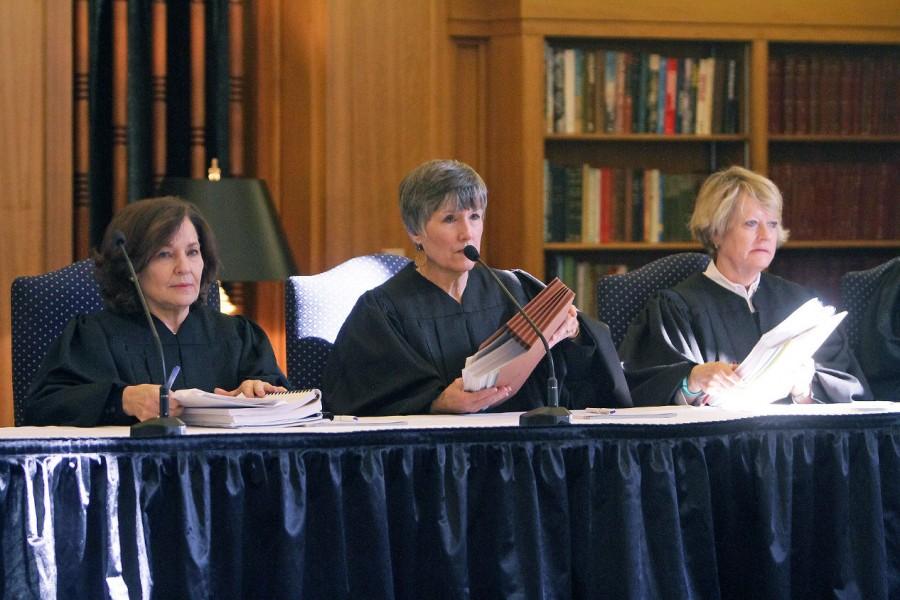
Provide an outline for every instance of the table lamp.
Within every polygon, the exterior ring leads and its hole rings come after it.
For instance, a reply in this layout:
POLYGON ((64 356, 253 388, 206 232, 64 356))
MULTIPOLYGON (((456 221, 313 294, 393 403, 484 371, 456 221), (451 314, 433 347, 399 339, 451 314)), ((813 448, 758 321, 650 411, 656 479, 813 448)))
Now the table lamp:
MULTIPOLYGON (((263 180, 248 178, 227 178, 211 179, 169 178, 162 181, 159 188, 160 194, 178 196, 194 204, 207 221, 217 239, 221 263, 220 278, 222 282, 241 282, 275 280, 282 280, 297 273, 296 265, 273 206, 266 184, 263 180)), ((216 171, 214 159, 211 174, 216 171)))

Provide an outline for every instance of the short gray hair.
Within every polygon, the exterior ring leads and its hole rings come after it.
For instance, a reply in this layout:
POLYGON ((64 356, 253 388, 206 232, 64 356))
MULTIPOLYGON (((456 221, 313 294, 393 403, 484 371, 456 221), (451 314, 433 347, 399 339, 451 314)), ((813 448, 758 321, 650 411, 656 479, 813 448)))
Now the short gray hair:
POLYGON ((703 184, 698 194, 689 226, 694 238, 702 244, 708 253, 715 257, 716 253, 714 238, 724 233, 733 214, 738 208, 741 195, 746 194, 759 202, 767 210, 775 214, 778 219, 778 247, 782 245, 788 240, 789 232, 781 223, 783 206, 782 196, 777 186, 769 179, 752 171, 739 166, 733 166, 709 176, 703 184))
POLYGON ((399 201, 401 214, 405 228, 410 234, 417 235, 421 233, 430 217, 447 202, 455 202, 456 210, 474 210, 485 209, 487 205, 487 190, 484 181, 472 167, 460 161, 445 159, 427 161, 415 168, 404 177, 399 186, 399 201))

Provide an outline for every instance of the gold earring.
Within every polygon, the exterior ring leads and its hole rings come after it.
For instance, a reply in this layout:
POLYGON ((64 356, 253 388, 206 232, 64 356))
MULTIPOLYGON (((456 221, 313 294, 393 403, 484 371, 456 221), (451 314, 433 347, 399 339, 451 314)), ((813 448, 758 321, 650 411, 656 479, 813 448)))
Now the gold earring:
POLYGON ((415 243, 414 247, 416 252, 414 259, 414 264, 416 265, 417 269, 422 267, 426 262, 426 257, 424 253, 424 246, 420 243, 415 243))

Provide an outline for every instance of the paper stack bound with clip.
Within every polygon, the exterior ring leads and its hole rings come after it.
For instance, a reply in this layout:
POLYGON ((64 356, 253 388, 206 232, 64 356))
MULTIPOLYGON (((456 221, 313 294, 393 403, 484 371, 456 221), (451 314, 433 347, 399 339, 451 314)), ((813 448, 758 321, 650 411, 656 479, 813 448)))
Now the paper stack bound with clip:
POLYGON ((263 426, 267 427, 288 426, 308 423, 322 419, 321 391, 314 389, 268 394, 261 398, 249 398, 242 395, 232 397, 208 392, 193 388, 171 392, 173 396, 184 408, 180 418, 189 426, 233 428, 247 426, 263 426))
POLYGON ((845 317, 846 311, 835 313, 834 307, 822 304, 817 298, 813 298, 798 308, 778 325, 763 335, 736 370, 743 380, 740 385, 728 391, 725 395, 712 398, 712 403, 727 407, 749 406, 755 404, 767 404, 784 398, 790 394, 794 375, 806 361, 811 361, 813 355, 845 317))

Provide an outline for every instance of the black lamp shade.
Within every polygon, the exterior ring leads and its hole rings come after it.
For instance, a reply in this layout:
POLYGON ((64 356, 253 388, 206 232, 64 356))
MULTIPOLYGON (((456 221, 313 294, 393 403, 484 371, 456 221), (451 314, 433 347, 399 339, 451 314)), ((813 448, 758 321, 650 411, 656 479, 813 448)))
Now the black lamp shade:
POLYGON ((204 179, 168 178, 160 184, 160 194, 178 196, 194 204, 210 225, 218 244, 221 263, 220 280, 228 282, 279 280, 297 274, 296 265, 276 214, 265 182, 259 179, 241 178, 223 178, 217 182, 204 179))

